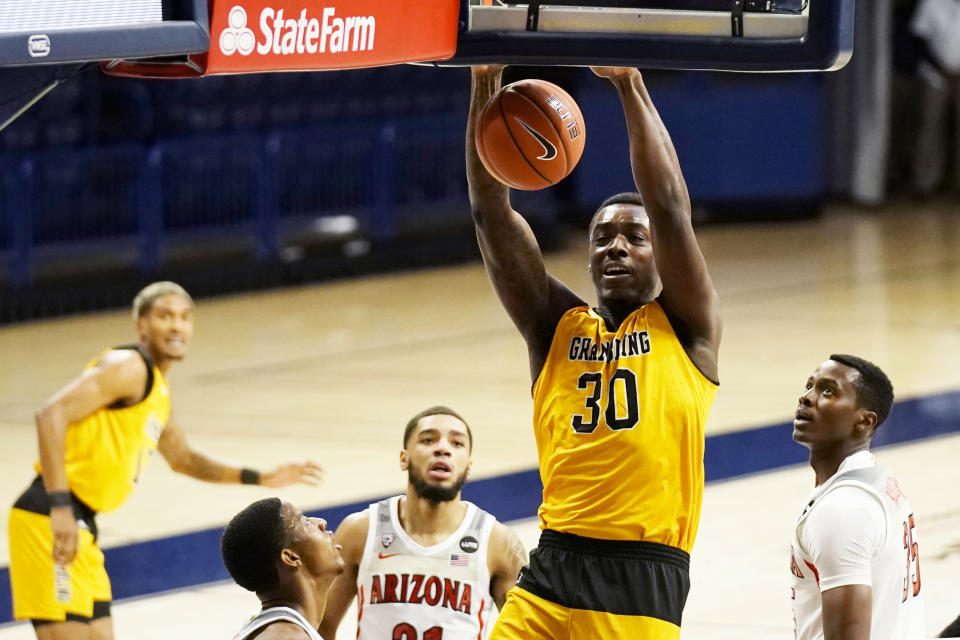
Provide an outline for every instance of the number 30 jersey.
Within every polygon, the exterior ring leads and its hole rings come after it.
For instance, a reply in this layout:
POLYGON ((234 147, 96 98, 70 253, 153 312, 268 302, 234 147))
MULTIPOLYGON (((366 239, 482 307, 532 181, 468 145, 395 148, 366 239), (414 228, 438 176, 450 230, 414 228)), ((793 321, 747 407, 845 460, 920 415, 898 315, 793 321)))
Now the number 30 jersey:
POLYGON ((429 547, 422 547, 401 528, 398 512, 400 495, 369 506, 370 519, 367 538, 357 576, 358 610, 358 640, 485 640, 493 625, 496 610, 489 589, 491 579, 487 563, 488 542, 494 521, 493 516, 468 502, 465 516, 457 530, 444 541, 429 547))
POLYGON ((649 541, 691 551, 699 522, 703 485, 704 426, 718 386, 707 378, 692 364, 659 303, 655 300, 632 312, 614 333, 607 330, 603 318, 586 305, 569 309, 558 322, 547 359, 533 387, 535 436, 544 491, 539 516, 542 528, 600 539, 649 541))

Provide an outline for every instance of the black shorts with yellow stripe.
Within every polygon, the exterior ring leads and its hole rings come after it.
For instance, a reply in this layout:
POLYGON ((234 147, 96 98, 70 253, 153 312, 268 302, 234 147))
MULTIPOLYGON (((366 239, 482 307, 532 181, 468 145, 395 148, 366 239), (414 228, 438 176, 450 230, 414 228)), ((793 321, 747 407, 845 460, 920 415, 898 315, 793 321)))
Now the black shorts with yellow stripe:
POLYGON ((642 638, 646 640, 675 640, 679 635, 682 613, 689 590, 689 555, 680 549, 651 542, 601 540, 548 530, 543 530, 538 548, 531 552, 529 565, 524 568, 516 586, 508 592, 507 600, 491 634, 490 640, 516 640, 604 638, 642 638))
POLYGON ((53 545, 49 514, 51 505, 39 475, 26 491, 17 499, 10 513, 8 535, 10 550, 10 577, 12 590, 14 615, 15 619, 31 619, 35 626, 56 622, 69 621, 87 622, 110 615, 111 588, 104 564, 103 553, 96 544, 97 530, 94 511, 74 496, 72 500, 73 513, 78 523, 77 553, 73 562, 61 569, 53 563, 53 545))

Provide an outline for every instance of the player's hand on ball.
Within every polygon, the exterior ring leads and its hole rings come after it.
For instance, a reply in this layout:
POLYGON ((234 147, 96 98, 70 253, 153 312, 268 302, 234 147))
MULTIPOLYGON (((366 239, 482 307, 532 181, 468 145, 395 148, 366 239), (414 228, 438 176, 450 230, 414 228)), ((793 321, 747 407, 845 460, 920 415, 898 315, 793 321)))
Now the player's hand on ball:
POLYGON ((317 486, 323 478, 324 472, 323 468, 315 462, 309 460, 303 463, 291 463, 279 466, 272 470, 262 473, 260 477, 260 486, 275 488, 285 487, 296 483, 301 483, 317 486))

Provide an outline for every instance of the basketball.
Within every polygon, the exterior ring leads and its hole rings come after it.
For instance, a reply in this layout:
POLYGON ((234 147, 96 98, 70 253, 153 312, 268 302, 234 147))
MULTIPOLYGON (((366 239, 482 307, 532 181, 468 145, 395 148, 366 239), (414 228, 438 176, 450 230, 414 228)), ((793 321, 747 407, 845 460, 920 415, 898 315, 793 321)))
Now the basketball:
POLYGON ((570 95, 558 86, 542 80, 526 79, 502 87, 481 110, 475 132, 478 154, 487 171, 498 180, 510 187, 522 190, 538 190, 555 184, 571 173, 582 155, 585 139, 584 121, 579 108, 570 95))

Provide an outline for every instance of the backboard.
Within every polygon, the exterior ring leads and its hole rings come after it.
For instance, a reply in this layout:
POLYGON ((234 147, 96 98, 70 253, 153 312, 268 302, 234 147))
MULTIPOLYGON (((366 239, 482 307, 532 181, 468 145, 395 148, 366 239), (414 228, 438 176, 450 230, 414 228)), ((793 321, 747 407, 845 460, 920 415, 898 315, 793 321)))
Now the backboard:
POLYGON ((85 63, 115 58, 141 58, 206 51, 209 47, 209 23, 206 0, 1 0, 0 5, 0 130, 63 80, 78 72, 85 63))
POLYGON ((500 63, 546 65, 611 65, 650 68, 743 71, 810 71, 839 69, 850 59, 853 43, 854 0, 558 0, 519 2, 515 0, 463 0, 461 18, 462 27, 455 56, 446 63, 459 64, 500 63))
POLYGON ((841 68, 852 53, 854 0, 547 0, 332 0, 319 4, 309 0, 210 0, 210 50, 205 54, 192 55, 180 60, 123 60, 103 65, 106 72, 121 75, 182 77, 226 73, 321 69, 340 69, 411 62, 433 62, 446 66, 499 63, 533 65, 612 65, 651 68, 744 71, 815 71, 841 68))
POLYGON ((0 4, 0 67, 33 64, 56 64, 95 61, 120 57, 137 58, 204 51, 209 47, 207 0, 4 0, 0 4))

